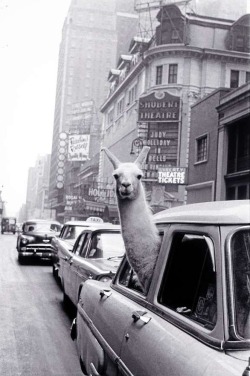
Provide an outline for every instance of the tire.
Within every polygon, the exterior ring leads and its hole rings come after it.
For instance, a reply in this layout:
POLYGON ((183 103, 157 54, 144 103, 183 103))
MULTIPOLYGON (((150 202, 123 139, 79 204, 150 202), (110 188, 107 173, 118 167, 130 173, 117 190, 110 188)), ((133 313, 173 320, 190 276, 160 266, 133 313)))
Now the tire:
POLYGON ((19 252, 18 254, 18 258, 19 264, 23 264, 24 262, 24 258, 19 252))
POLYGON ((80 360, 80 367, 82 371, 85 376, 88 376, 85 365, 84 364, 81 358, 81 356, 79 360, 80 360))
POLYGON ((54 278, 58 279, 58 271, 56 269, 54 263, 52 266, 52 273, 54 277, 54 278))
POLYGON ((63 288, 63 303, 64 307, 69 308, 71 307, 71 302, 68 296, 65 292, 63 288))

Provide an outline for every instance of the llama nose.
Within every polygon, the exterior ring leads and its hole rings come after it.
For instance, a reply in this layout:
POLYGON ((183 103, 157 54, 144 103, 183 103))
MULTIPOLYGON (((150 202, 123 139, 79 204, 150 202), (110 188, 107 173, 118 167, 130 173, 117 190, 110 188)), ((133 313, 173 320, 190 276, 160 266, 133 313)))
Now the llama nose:
POLYGON ((126 188, 127 188, 132 184, 128 182, 123 182, 122 185, 123 186, 126 188))

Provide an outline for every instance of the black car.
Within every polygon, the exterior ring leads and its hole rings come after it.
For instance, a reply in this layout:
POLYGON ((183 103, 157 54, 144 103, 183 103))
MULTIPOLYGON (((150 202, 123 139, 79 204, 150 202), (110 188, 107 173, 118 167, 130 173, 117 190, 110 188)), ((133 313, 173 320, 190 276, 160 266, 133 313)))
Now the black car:
POLYGON ((52 255, 52 249, 51 242, 54 237, 59 234, 62 225, 58 222, 53 220, 43 220, 39 219, 37 220, 29 220, 25 222, 22 227, 22 232, 18 235, 16 248, 17 248, 19 262, 22 262, 24 258, 28 257, 31 258, 51 259, 52 255))

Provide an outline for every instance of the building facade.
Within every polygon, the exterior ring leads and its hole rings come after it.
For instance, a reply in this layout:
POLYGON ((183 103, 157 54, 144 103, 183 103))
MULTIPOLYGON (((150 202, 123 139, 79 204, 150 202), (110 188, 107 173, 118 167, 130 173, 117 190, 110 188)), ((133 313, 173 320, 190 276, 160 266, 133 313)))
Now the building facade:
MULTIPOLYGON (((136 16, 133 12, 133 0, 126 1, 120 0, 98 0, 94 1, 72 0, 62 31, 62 37, 59 54, 55 107, 49 190, 51 205, 56 211, 57 220, 63 220, 78 217, 79 213, 75 213, 69 202, 72 202, 71 198, 76 196, 74 192, 79 184, 79 179, 78 175, 85 163, 94 158, 95 154, 99 152, 101 132, 101 114, 98 109, 105 99, 109 89, 107 78, 109 70, 117 61, 117 54, 122 52, 123 48, 127 48, 127 43, 135 33, 137 22, 136 16)), ((82 201, 82 197, 73 198, 77 202, 82 201)))
MULTIPOLYGON (((144 181, 147 191, 147 199, 155 211, 186 203, 187 197, 185 187, 187 183, 187 172, 189 157, 189 144, 191 124, 191 108, 197 101, 213 92, 217 88, 233 88, 243 84, 249 80, 250 47, 249 32, 249 16, 245 15, 235 22, 230 20, 201 16, 191 13, 183 14, 176 5, 168 5, 160 8, 157 15, 158 23, 155 32, 155 37, 151 39, 137 37, 132 40, 128 54, 121 56, 116 68, 111 70, 109 75, 110 89, 109 97, 104 103, 101 108, 104 115, 103 128, 103 145, 107 147, 123 161, 133 161, 144 144, 151 147, 145 168, 145 176, 144 181)), ((111 164, 102 154, 100 160, 100 178, 111 176, 111 164)))

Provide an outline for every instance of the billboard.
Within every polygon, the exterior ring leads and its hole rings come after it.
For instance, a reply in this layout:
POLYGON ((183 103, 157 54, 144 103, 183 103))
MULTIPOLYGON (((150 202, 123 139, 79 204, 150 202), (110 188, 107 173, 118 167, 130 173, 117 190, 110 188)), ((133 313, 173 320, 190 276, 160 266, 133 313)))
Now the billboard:
POLYGON ((185 167, 168 167, 170 168, 166 168, 159 170, 158 171, 158 183, 165 184, 173 184, 182 185, 186 184, 187 170, 185 167))
POLYGON ((68 136, 68 160, 71 161, 85 161, 89 159, 89 153, 90 135, 88 134, 74 134, 68 136))

